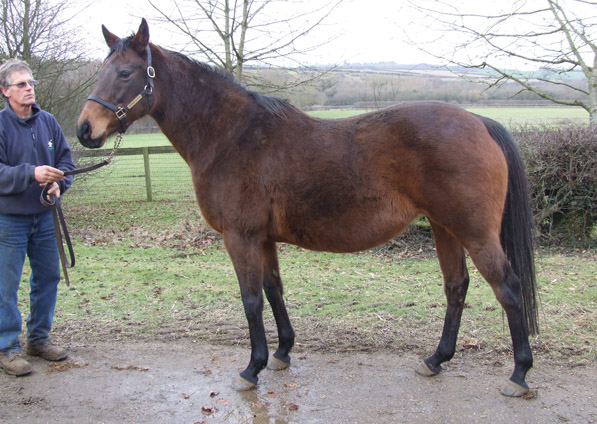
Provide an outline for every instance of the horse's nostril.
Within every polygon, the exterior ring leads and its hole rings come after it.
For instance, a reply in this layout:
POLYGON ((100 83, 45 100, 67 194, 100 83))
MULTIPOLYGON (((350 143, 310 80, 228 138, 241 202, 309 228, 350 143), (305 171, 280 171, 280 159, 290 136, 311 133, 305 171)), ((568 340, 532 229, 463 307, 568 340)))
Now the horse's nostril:
POLYGON ((77 125, 76 131, 79 141, 82 142, 89 139, 91 136, 91 126, 88 120, 86 118, 81 125, 77 125))

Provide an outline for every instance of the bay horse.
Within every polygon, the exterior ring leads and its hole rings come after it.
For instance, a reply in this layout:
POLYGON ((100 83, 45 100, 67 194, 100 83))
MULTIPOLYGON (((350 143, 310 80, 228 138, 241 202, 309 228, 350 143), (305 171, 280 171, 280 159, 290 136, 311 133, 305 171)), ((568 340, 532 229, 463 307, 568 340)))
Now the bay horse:
POLYGON ((538 330, 532 225, 524 168, 510 135, 499 123, 452 105, 434 102, 406 103, 346 119, 326 120, 311 117, 284 101, 250 91, 225 72, 149 43, 149 27, 144 18, 136 33, 121 40, 102 25, 103 34, 110 51, 99 72, 98 83, 83 108, 77 123, 77 136, 84 147, 100 148, 108 137, 124 130, 135 120, 150 114, 190 168, 196 197, 206 223, 220 233, 237 275, 250 334, 251 350, 250 362, 233 383, 237 390, 249 390, 257 385, 259 372, 266 366, 277 371, 289 366, 295 335, 285 306, 276 243, 289 243, 316 251, 355 252, 378 246, 396 236, 417 216, 425 215, 430 223, 443 276, 447 307, 442 335, 436 351, 419 365, 415 372, 428 377, 441 371, 441 364, 453 357, 469 280, 465 259, 467 251, 480 273, 488 281, 506 314, 512 340, 515 367, 502 393, 508 396, 522 396, 529 390, 525 377, 533 362, 528 336, 538 330), (271 305, 278 330, 278 348, 269 359, 263 320, 264 294, 271 305))

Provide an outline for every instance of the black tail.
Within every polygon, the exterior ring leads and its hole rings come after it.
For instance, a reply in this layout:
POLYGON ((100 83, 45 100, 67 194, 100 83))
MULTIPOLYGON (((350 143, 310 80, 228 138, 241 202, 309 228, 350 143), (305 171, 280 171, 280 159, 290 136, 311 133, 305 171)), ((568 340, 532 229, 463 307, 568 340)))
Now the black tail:
POLYGON ((534 257, 533 221, 528 192, 528 186, 525 169, 513 139, 502 125, 488 118, 481 117, 489 133, 501 148, 507 160, 508 172, 508 187, 500 235, 501 243, 514 272, 520 278, 524 313, 530 334, 538 334, 536 287, 534 257))

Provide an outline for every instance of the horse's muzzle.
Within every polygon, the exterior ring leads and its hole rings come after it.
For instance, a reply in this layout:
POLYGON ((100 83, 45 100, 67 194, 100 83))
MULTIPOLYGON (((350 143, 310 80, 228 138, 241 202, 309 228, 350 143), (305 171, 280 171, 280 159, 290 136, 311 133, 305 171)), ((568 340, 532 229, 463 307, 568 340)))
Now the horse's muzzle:
POLYGON ((92 127, 89 121, 86 118, 81 124, 77 124, 76 131, 77 136, 79 140, 82 145, 88 148, 98 148, 102 146, 106 138, 104 133, 96 138, 92 138, 92 127))

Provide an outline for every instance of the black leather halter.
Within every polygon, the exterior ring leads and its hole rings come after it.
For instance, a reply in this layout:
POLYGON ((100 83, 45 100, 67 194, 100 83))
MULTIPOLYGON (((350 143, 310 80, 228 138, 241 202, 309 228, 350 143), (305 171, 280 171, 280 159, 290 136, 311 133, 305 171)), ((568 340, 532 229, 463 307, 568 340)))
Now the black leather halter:
POLYGON ((115 113, 121 124, 122 129, 121 133, 124 133, 128 127, 126 119, 127 112, 141 100, 144 94, 146 94, 148 100, 149 108, 151 108, 153 99, 153 90, 154 86, 155 70, 152 65, 152 57, 149 45, 147 45, 147 82, 144 88, 128 105, 121 107, 115 105, 92 94, 88 96, 88 99, 99 103, 105 107, 111 110, 115 113))

